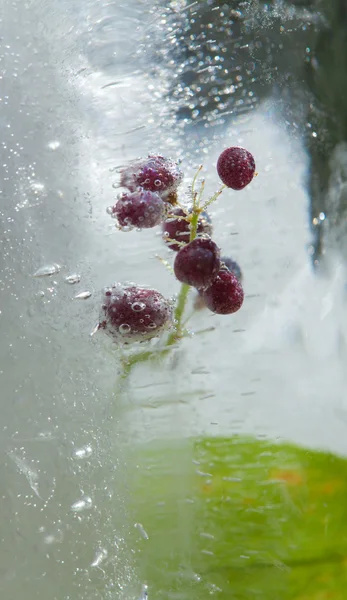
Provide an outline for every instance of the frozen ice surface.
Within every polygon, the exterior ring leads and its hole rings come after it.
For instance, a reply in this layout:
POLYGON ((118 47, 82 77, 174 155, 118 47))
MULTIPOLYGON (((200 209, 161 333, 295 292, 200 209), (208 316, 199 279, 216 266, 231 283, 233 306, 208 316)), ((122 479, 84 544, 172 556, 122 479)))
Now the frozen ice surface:
MULTIPOLYGON (((125 538, 133 523, 127 521, 127 495, 126 444, 172 433, 187 436, 193 433, 223 434, 244 431, 281 438, 346 453, 346 363, 345 270, 342 257, 331 255, 332 276, 319 279, 311 272, 308 254, 307 196, 303 187, 308 160, 300 141, 289 136, 283 123, 274 114, 272 100, 260 104, 255 112, 224 127, 218 134, 202 125, 182 135, 170 116, 165 77, 158 78, 150 60, 150 45, 160 36, 161 10, 147 2, 116 3, 72 0, 24 3, 20 0, 3 0, 0 60, 7 75, 1 94, 1 187, 0 321, 1 449, 3 457, 0 466, 1 495, 0 598, 24 600, 127 600, 138 597, 141 588, 125 538), (114 402, 116 371, 113 348, 97 335, 89 335, 98 317, 98 301, 72 302, 71 286, 64 284, 69 274, 83 273, 83 290, 100 290, 111 281, 132 281, 159 289, 164 296, 171 297, 179 288, 155 255, 168 256, 160 236, 148 231, 125 233, 114 229, 104 208, 113 204, 117 167, 152 150, 180 158, 188 180, 200 162, 204 163, 207 191, 218 188, 215 166, 220 149, 232 141, 250 148, 256 157, 258 177, 242 194, 227 192, 212 209, 216 241, 242 265, 246 295, 244 309, 229 321, 204 312, 193 318, 192 328, 209 330, 184 342, 168 370, 152 371, 140 366, 123 404, 114 402)), ((165 46, 160 46, 161 61, 165 59, 165 46)))

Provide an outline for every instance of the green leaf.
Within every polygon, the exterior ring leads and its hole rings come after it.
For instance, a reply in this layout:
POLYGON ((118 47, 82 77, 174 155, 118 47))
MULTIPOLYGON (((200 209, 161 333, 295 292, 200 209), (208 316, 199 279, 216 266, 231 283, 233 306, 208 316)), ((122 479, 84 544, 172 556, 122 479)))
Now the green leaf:
POLYGON ((151 447, 138 448, 134 456, 133 504, 131 511, 134 522, 141 524, 149 539, 135 528, 134 548, 141 577, 149 586, 150 600, 178 599, 205 600, 213 595, 222 600, 345 600, 347 596, 347 461, 327 453, 310 451, 290 445, 276 444, 249 438, 235 437, 227 439, 201 439, 173 444, 157 444, 151 447))

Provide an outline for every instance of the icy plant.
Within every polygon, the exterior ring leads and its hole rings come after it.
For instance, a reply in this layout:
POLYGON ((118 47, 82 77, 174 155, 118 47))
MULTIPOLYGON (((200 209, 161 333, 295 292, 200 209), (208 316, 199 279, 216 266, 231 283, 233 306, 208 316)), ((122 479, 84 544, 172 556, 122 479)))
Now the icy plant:
POLYGON ((181 289, 174 302, 163 297, 159 291, 133 283, 117 283, 104 290, 98 328, 104 331, 117 343, 122 345, 134 342, 147 342, 154 337, 161 337, 160 346, 154 349, 152 345, 126 356, 123 361, 123 377, 127 376, 135 364, 157 357, 163 357, 169 352, 171 347, 187 334, 183 319, 189 292, 192 287, 198 291, 195 309, 205 307, 216 314, 225 315, 232 314, 241 308, 244 298, 240 266, 231 257, 221 257, 220 249, 212 237, 212 224, 206 209, 217 199, 226 187, 241 190, 252 181, 255 173, 255 163, 251 152, 239 147, 229 147, 222 152, 217 163, 217 171, 224 185, 210 198, 203 201, 204 181, 196 191, 197 180, 202 168, 200 167, 191 184, 190 203, 187 207, 179 202, 179 190, 183 177, 179 165, 169 158, 154 155, 135 161, 121 169, 121 185, 129 191, 120 194, 115 205, 106 210, 117 221, 118 227, 125 232, 132 229, 151 228, 161 224, 165 243, 176 253, 173 266, 167 265, 181 284, 181 289))

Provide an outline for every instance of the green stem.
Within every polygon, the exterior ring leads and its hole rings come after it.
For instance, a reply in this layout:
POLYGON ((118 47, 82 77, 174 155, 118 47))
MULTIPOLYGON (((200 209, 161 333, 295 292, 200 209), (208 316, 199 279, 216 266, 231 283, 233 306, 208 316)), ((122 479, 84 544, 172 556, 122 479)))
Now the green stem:
POLYGON ((205 203, 201 209, 203 211, 214 202, 216 201, 223 191, 223 190, 228 186, 224 185, 205 203))
MULTIPOLYGON (((182 319, 185 309, 186 303, 190 289, 190 286, 186 284, 182 284, 180 292, 178 297, 176 306, 174 316, 176 327, 176 331, 168 337, 170 341, 171 336, 180 337, 182 324, 182 319)), ((168 344, 166 345, 171 345, 172 343, 168 344)))
POLYGON ((193 208, 192 218, 190 224, 190 242, 191 242, 195 239, 197 234, 198 220, 200 214, 200 210, 196 207, 193 208))

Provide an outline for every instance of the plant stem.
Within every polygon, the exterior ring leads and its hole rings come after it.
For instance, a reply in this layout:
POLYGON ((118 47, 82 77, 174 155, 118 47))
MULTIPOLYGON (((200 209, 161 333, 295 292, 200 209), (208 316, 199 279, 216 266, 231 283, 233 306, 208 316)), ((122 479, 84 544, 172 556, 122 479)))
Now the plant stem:
POLYGON ((205 203, 201 209, 203 211, 211 204, 216 201, 223 191, 223 190, 228 186, 224 185, 205 203))
POLYGON ((198 209, 194 208, 193 211, 192 218, 190 224, 190 240, 188 241, 192 242, 195 239, 197 234, 198 220, 200 212, 198 209))
POLYGON ((186 284, 182 284, 181 287, 180 292, 178 296, 177 303, 174 314, 175 323, 176 327, 175 326, 176 331, 170 335, 168 340, 167 345, 171 345, 172 343, 169 344, 169 341, 174 334, 175 338, 180 337, 182 325, 182 319, 184 312, 188 295, 190 290, 190 286, 186 284))

